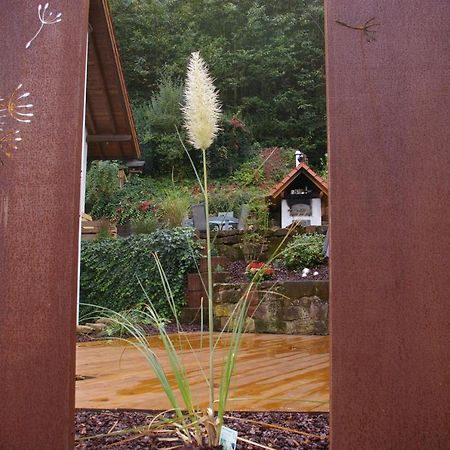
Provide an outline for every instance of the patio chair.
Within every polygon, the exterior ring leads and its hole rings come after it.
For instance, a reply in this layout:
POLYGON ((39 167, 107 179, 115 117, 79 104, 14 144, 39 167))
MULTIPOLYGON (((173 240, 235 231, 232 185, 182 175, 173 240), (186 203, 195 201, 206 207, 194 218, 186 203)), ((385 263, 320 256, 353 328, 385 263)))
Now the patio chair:
POLYGON ((206 229, 207 224, 205 207, 204 203, 199 203, 201 204, 193 205, 192 207, 193 225, 195 229, 202 232, 207 230, 206 229))
POLYGON ((250 210, 250 206, 247 204, 245 204, 241 206, 241 208, 239 217, 238 230, 245 230, 247 227, 247 222, 250 210))

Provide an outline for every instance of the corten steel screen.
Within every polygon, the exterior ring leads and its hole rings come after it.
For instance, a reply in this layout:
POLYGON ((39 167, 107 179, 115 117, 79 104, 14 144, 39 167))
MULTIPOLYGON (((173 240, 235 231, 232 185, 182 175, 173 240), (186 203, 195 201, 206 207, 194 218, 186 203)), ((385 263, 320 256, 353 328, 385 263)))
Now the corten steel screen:
POLYGON ((331 437, 333 450, 385 450, 450 449, 450 306, 449 299, 450 273, 448 266, 450 251, 450 6, 449 0, 411 1, 373 0, 326 0, 326 39, 328 114, 330 168, 332 389, 331 394, 331 437))
POLYGON ((73 448, 73 435, 75 327, 81 150, 82 145, 86 43, 88 23, 88 0, 58 0, 47 5, 37 0, 2 0, 0 19, 1 44, 0 89, 0 129, 0 303, 0 450, 61 450, 73 448))

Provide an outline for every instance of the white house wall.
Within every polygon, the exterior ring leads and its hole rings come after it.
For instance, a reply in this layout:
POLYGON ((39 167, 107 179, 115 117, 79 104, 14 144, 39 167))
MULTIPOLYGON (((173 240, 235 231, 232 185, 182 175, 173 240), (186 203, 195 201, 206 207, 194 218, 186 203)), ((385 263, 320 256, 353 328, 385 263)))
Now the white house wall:
POLYGON ((85 211, 86 186, 87 168, 88 151, 87 134, 86 126, 84 129, 83 141, 82 156, 81 174, 80 193, 80 214, 82 215, 85 211))
POLYGON ((312 198, 311 204, 312 216, 291 216, 289 206, 286 200, 282 200, 281 205, 281 227, 285 228, 292 224, 294 220, 297 221, 310 221, 310 225, 317 226, 323 225, 322 224, 321 198, 312 198))
POLYGON ((82 215, 85 211, 86 184, 87 170, 88 142, 87 141, 86 117, 87 95, 87 80, 88 66, 87 62, 88 58, 89 33, 86 37, 87 43, 86 41, 85 81, 84 95, 83 132, 83 139, 81 153, 81 171, 80 176, 81 180, 80 187, 80 203, 79 226, 79 237, 78 260, 78 272, 77 276, 78 280, 77 291, 77 302, 76 323, 79 324, 80 285, 80 277, 81 255, 81 231, 82 215))

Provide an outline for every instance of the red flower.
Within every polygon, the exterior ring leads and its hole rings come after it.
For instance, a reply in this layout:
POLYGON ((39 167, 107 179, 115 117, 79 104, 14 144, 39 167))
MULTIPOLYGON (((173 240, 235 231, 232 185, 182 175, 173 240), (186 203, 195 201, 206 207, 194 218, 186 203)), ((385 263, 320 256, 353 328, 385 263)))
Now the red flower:
POLYGON ((262 262, 253 261, 249 263, 247 267, 249 269, 261 269, 264 265, 264 263, 262 262))
POLYGON ((250 280, 256 281, 260 281, 266 280, 272 278, 274 271, 272 267, 265 264, 264 262, 252 261, 247 266, 245 272, 247 276, 250 280), (257 273, 257 280, 254 277, 257 273))
POLYGON ((235 117, 233 117, 229 122, 231 126, 235 129, 243 129, 246 127, 244 123, 242 121, 235 117))
POLYGON ((150 206, 150 202, 148 201, 141 201, 139 204, 138 209, 143 212, 147 212, 149 210, 150 206))

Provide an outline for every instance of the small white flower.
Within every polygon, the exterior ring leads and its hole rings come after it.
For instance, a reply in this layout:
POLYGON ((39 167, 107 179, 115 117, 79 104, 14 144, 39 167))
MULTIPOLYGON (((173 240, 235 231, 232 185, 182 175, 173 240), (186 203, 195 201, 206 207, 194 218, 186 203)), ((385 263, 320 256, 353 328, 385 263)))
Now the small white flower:
POLYGON ((221 113, 220 104, 218 98, 218 93, 208 72, 207 66, 200 56, 198 52, 193 52, 191 56, 188 66, 186 85, 184 94, 185 104, 183 108, 183 112, 185 120, 185 128, 187 129, 189 142, 196 148, 201 150, 205 150, 210 147, 220 129, 218 124, 221 113))
POLYGON ((312 271, 308 268, 304 268, 302 271, 302 273, 307 274, 308 274, 312 271))
POLYGON ((303 272, 302 275, 303 278, 306 278, 307 277, 307 273, 303 272))
POLYGON ((314 271, 313 276, 318 276, 319 274, 319 272, 318 271, 314 271))

